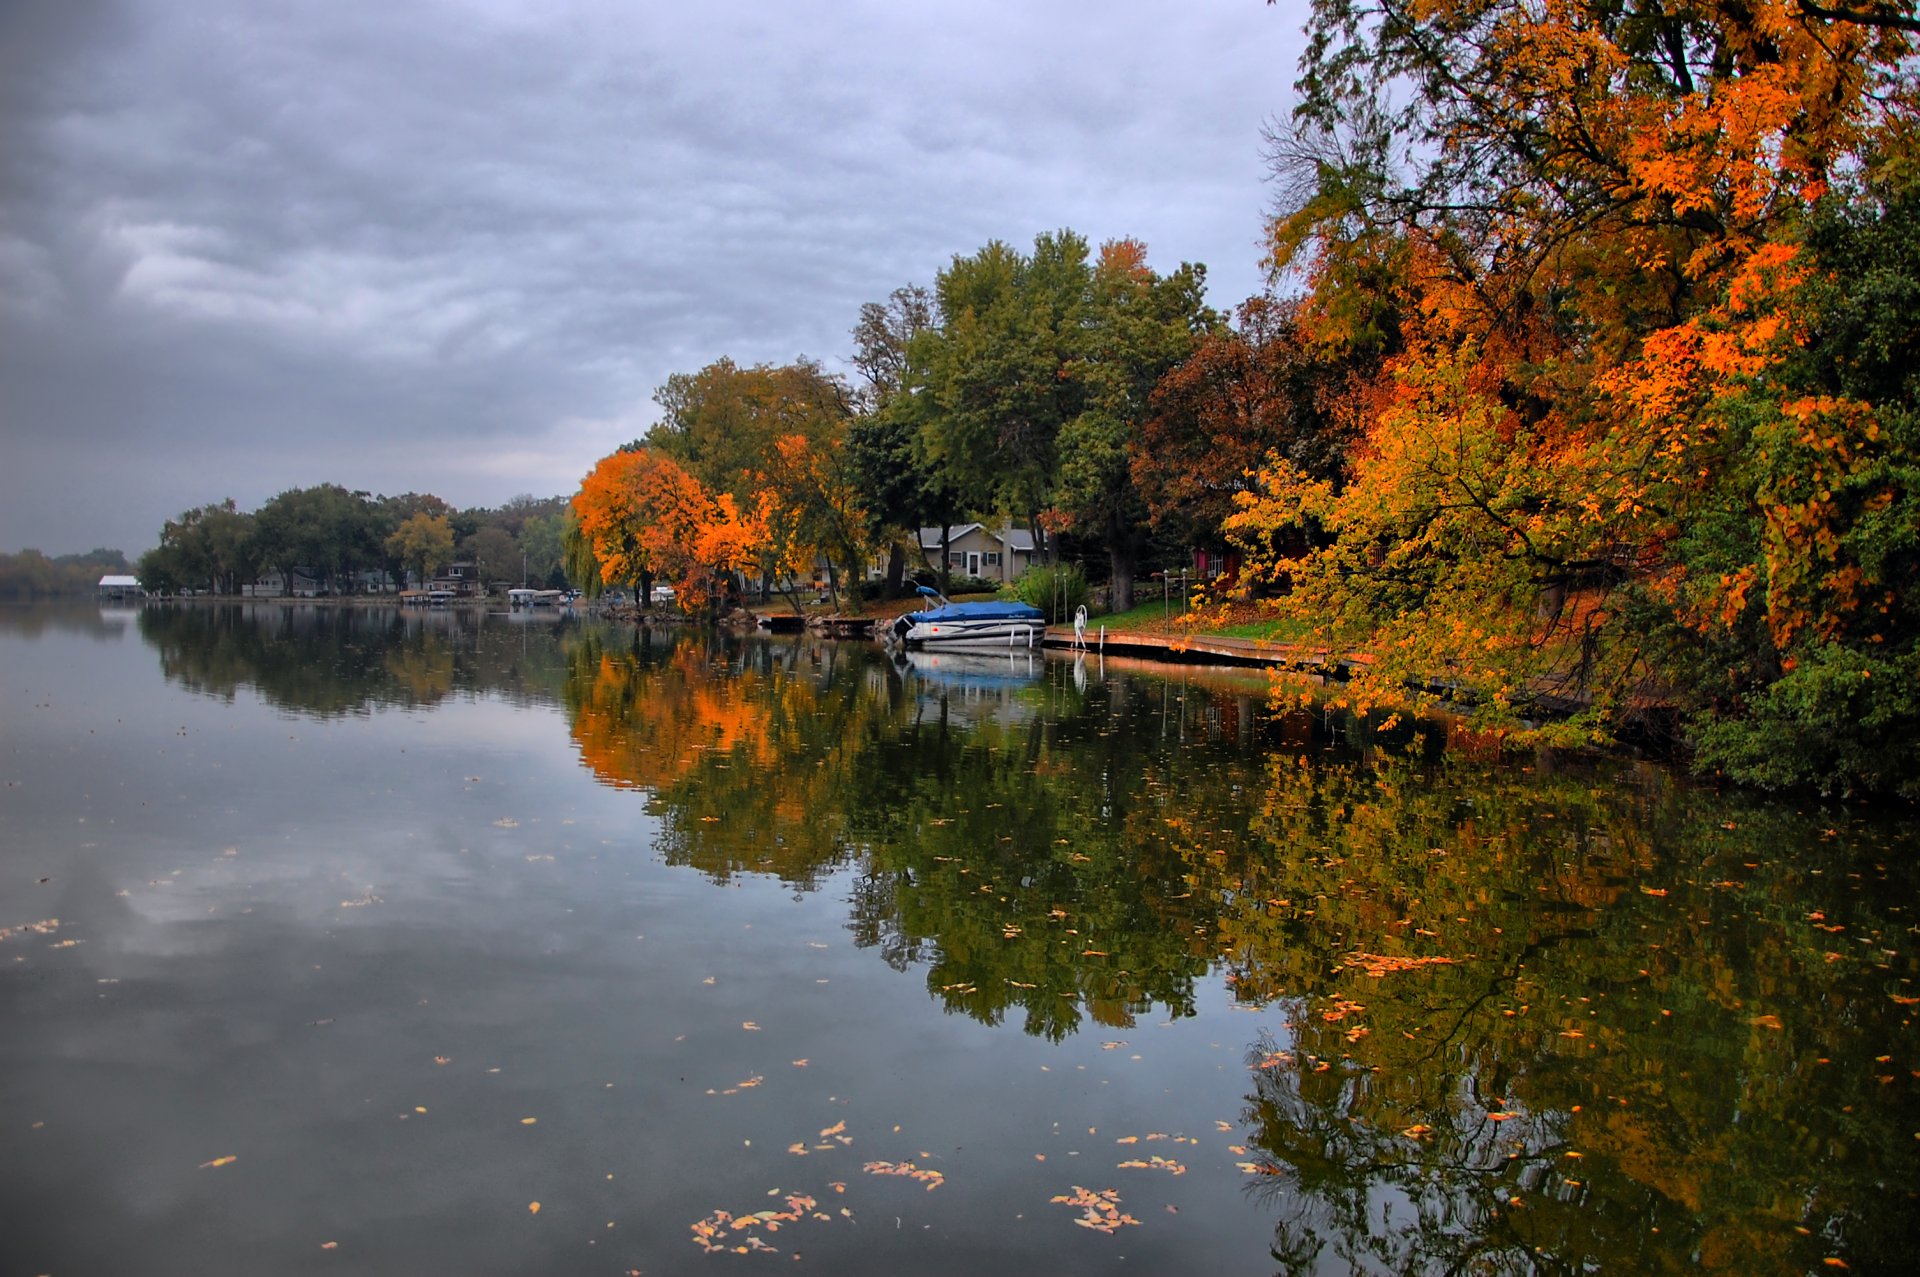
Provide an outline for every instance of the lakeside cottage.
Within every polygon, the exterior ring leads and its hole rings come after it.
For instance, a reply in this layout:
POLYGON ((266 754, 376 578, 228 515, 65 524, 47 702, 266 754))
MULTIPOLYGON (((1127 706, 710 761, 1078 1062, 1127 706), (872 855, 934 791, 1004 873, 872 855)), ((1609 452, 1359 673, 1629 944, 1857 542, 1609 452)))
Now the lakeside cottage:
MULTIPOLYGON (((1007 526, 992 530, 980 521, 948 527, 946 539, 948 566, 952 572, 1005 584, 1019 577, 1033 561, 1034 545, 1031 530, 1007 526)), ((919 544, 929 563, 938 566, 943 540, 941 527, 919 528, 919 544)))

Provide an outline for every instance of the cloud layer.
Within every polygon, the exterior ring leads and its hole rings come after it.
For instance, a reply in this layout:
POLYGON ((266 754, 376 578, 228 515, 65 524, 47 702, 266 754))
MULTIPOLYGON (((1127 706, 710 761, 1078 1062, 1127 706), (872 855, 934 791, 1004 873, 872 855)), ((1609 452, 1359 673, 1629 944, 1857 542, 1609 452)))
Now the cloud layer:
POLYGON ((1046 228, 1146 239, 1157 265, 1206 261, 1215 305, 1231 305, 1260 286, 1261 121, 1286 106, 1298 21, 1248 0, 1058 6, 1011 3, 666 6, 615 0, 319 6, 280 0, 13 0, 0 20, 0 549, 145 548, 170 513, 229 495, 250 507, 285 487, 329 480, 375 491, 430 490, 462 505, 568 490, 595 458, 646 428, 653 386, 725 354, 743 362, 844 356, 858 307, 996 237, 1021 245, 1046 228))

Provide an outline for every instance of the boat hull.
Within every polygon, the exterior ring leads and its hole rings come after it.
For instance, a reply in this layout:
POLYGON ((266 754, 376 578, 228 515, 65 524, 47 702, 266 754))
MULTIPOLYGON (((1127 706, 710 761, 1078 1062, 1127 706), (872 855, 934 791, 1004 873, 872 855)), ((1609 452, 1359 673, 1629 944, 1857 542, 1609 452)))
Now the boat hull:
POLYGON ((1038 646, 1043 636, 1043 621, 1024 619, 992 619, 988 620, 938 620, 913 623, 896 633, 908 647, 1017 646, 1038 646))

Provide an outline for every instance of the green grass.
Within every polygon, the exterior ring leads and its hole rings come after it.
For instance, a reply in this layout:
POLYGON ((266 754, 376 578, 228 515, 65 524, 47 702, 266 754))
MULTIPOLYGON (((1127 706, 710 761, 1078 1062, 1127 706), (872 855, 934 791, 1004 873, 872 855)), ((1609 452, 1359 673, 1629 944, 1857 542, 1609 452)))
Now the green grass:
POLYGON ((1207 632, 1231 637, 1279 642, 1292 641, 1302 638, 1308 629, 1304 622, 1290 618, 1271 618, 1221 628, 1207 632))
POLYGON ((1094 629, 1104 625, 1109 632, 1184 634, 1199 633, 1265 641, 1288 641, 1302 637, 1306 628, 1304 623, 1293 619, 1269 618, 1222 627, 1202 626, 1197 631, 1178 624, 1180 609, 1164 607, 1161 601, 1155 600, 1137 606, 1125 612, 1092 617, 1090 624, 1094 629))

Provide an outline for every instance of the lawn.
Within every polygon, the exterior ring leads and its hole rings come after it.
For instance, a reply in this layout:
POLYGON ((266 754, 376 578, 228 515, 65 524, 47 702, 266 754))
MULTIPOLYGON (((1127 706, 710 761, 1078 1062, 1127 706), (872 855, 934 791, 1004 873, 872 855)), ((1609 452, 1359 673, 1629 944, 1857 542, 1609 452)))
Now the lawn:
POLYGON ((1124 612, 1095 616, 1090 619, 1090 629, 1105 626, 1109 633, 1122 632, 1142 634, 1190 635, 1196 633, 1269 641, 1288 641, 1303 636, 1306 626, 1297 620, 1272 616, 1257 604, 1242 604, 1232 607, 1225 624, 1209 623, 1196 627, 1179 623, 1183 614, 1176 601, 1171 607, 1157 599, 1124 612))

